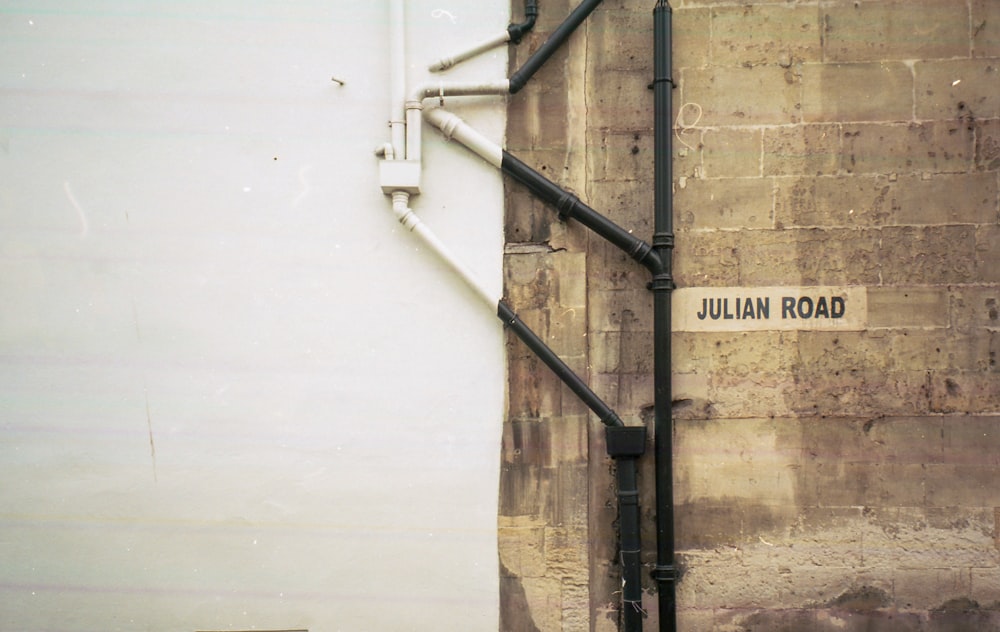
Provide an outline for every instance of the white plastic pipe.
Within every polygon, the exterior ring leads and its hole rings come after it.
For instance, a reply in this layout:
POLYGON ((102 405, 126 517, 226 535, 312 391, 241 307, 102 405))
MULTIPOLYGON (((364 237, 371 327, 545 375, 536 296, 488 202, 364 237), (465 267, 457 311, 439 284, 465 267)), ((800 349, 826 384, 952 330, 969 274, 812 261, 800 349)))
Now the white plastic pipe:
POLYGON ((459 84, 442 82, 422 86, 413 91, 405 104, 406 116, 406 159, 419 161, 421 156, 421 113, 424 99, 438 97, 442 102, 445 97, 452 96, 505 95, 509 93, 509 81, 505 79, 497 81, 480 83, 459 84))
POLYGON ((500 145, 490 140, 466 123, 458 116, 441 108, 435 107, 424 110, 424 117, 433 125, 439 129, 447 139, 456 141, 465 146, 491 164, 498 168, 502 167, 503 152, 500 145))
POLYGON ((391 132, 391 140, 394 150, 394 156, 403 157, 405 153, 405 125, 406 73, 405 50, 405 9, 404 0, 390 0, 389 7, 389 45, 390 67, 390 109, 389 124, 391 132))
POLYGON ((466 284, 485 302, 491 311, 495 311, 501 298, 491 293, 483 287, 474 273, 460 260, 447 247, 422 221, 408 206, 409 194, 403 191, 396 191, 392 195, 394 213, 402 225, 415 234, 449 266, 453 269, 466 284))
POLYGON ((451 57, 444 57, 428 67, 431 72, 439 72, 447 69, 461 62, 471 58, 510 41, 510 33, 505 29, 501 34, 489 39, 474 47, 468 50, 458 53, 451 57))

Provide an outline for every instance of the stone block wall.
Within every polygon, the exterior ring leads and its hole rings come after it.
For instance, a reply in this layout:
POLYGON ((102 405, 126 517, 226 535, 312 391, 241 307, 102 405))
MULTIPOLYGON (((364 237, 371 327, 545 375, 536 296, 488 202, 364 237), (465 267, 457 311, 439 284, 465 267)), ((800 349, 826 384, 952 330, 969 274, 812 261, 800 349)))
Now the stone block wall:
MULTIPOLYGON (((674 0, 674 106, 675 271, 678 287, 861 287, 867 292, 866 323, 860 330, 684 332, 674 333, 675 461, 680 630, 1000 630, 1000 100, 1000 4, 992 0, 770 1, 674 0)), ((509 419, 505 433, 500 511, 504 630, 616 630, 619 580, 615 555, 611 467, 596 420, 513 339, 509 345, 509 419)), ((508 149, 625 227, 648 239, 652 233, 652 1, 606 0, 555 59, 510 103, 508 149)), ((563 223, 514 183, 508 183, 507 293, 514 305, 630 424, 646 423, 652 400, 651 305, 646 272, 578 225, 563 223)), ((571 9, 569 1, 543 2, 541 27, 511 55, 515 67, 571 9)), ((653 564, 652 455, 642 471, 647 563, 653 564)), ((655 587, 650 581, 648 630, 656 629, 655 587)))

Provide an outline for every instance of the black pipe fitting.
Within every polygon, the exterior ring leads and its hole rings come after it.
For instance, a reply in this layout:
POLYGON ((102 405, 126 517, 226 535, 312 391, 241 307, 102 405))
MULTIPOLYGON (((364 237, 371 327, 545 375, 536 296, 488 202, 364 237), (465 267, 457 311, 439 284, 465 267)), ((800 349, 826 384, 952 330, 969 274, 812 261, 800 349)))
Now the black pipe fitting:
POLYGON ((526 34, 534 27, 538 13, 538 7, 537 0, 525 0, 524 9, 525 21, 521 23, 513 23, 508 26, 508 33, 512 42, 516 44, 520 43, 521 38, 526 34))

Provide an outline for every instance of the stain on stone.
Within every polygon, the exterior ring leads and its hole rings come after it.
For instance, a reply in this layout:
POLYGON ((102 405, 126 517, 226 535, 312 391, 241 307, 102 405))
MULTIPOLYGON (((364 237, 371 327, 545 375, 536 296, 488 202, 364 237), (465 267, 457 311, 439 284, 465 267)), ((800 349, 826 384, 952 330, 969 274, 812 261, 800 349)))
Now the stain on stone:
POLYGON ((500 584, 500 632, 541 632, 532 619, 527 599, 521 579, 515 576, 501 563, 500 584))
POLYGON ((858 588, 848 590, 832 600, 827 605, 832 608, 842 609, 854 612, 870 612, 889 605, 891 601, 890 597, 885 591, 875 587, 865 585, 858 588))
POLYGON ((947 392, 949 396, 957 396, 961 391, 961 387, 957 382, 950 378, 946 378, 945 385, 947 392))

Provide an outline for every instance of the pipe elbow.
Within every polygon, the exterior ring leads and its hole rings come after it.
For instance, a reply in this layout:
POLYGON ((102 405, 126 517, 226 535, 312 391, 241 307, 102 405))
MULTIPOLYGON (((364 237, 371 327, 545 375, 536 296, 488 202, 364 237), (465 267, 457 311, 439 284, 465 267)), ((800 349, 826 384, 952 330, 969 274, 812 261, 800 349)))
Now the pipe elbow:
POLYGON ((533 29, 538 15, 538 8, 536 0, 526 0, 524 9, 525 19, 523 23, 513 23, 507 28, 511 41, 516 44, 520 43, 521 38, 533 29))
POLYGON ((510 41, 515 44, 519 44, 522 38, 533 29, 536 21, 536 15, 526 15, 526 19, 523 23, 509 25, 507 30, 508 32, 510 41))

